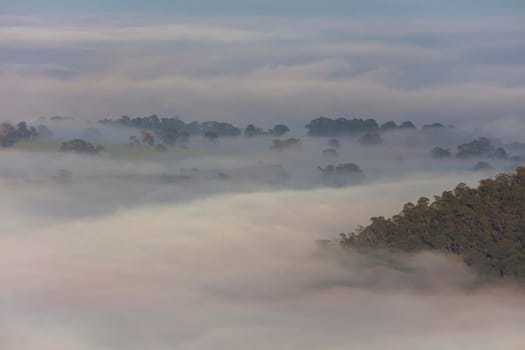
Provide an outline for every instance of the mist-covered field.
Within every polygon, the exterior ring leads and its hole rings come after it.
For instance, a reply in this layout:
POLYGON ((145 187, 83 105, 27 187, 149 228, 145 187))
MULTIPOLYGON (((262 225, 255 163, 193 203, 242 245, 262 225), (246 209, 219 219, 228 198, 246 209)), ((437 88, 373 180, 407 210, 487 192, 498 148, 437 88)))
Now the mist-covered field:
MULTIPOLYGON (((84 135, 85 122, 71 121, 48 124, 54 135, 47 140, 24 140, 0 152, 1 219, 3 223, 0 238, 0 345, 6 350, 67 349, 392 349, 521 349, 525 341, 521 325, 525 320, 525 307, 521 286, 506 283, 484 284, 458 259, 433 253, 369 255, 338 248, 338 235, 366 224, 371 216, 396 214, 405 202, 440 193, 462 181, 474 186, 479 179, 512 169, 520 163, 512 159, 489 160, 492 168, 480 171, 472 170, 478 159, 432 158, 431 149, 439 145, 450 149, 484 135, 488 132, 463 128, 382 132, 383 144, 363 147, 357 137, 340 137, 336 156, 323 154, 331 138, 307 136, 304 129, 292 130, 290 136, 300 138, 300 146, 278 151, 271 149, 273 137, 227 137, 212 141, 194 135, 185 146, 171 146, 163 153, 150 146, 129 146, 126 141, 137 129, 99 126, 95 143, 103 145, 105 151, 93 156, 58 150, 62 141, 84 135), (358 165, 363 174, 344 183, 324 176, 317 167, 351 162, 358 165)), ((503 146, 519 141, 501 131, 490 139, 503 146)))
MULTIPOLYGON (((473 190, 480 180, 514 172, 525 164, 525 2, 518 0, 322 0, 150 0, 0 0, 0 350, 525 350, 525 290, 522 281, 512 278, 510 271, 525 271, 524 215, 496 205, 525 199, 525 192, 512 192, 518 177, 500 177, 508 192, 490 182, 491 207, 473 190), (352 244, 374 217, 391 217, 421 201, 426 212, 415 217, 425 221, 433 200, 449 189, 449 199, 459 183, 487 216, 461 226, 465 232, 449 232, 454 250, 366 249, 352 244), (500 270, 501 278, 488 279, 470 265, 453 238, 457 235, 473 238, 465 244, 474 250, 474 238, 483 225, 499 251, 482 251, 480 259, 496 260, 512 250, 516 269, 500 270)), ((402 232, 436 224, 414 220, 402 232)), ((450 222, 463 224, 461 214, 450 222)))

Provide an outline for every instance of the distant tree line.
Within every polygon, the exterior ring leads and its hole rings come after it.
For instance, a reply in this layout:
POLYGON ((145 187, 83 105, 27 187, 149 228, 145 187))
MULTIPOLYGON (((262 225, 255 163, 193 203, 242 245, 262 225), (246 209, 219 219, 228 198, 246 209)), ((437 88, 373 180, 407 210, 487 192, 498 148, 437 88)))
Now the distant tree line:
POLYGON ((186 138, 193 135, 202 135, 209 139, 216 139, 220 137, 234 137, 243 135, 247 137, 251 137, 263 135, 282 136, 291 130, 285 124, 278 124, 266 131, 251 124, 247 126, 244 130, 230 123, 214 121, 198 122, 195 121, 187 123, 177 117, 159 117, 155 115, 146 117, 139 117, 131 118, 127 116, 123 116, 118 119, 108 119, 100 120, 99 123, 107 125, 127 126, 149 131, 158 135, 164 144, 173 144, 177 138, 182 137, 186 138))
MULTIPOLYGON (((470 142, 459 145, 458 150, 456 154, 456 158, 461 159, 481 158, 494 159, 509 159, 509 156, 507 152, 503 147, 499 147, 493 144, 489 138, 481 137, 470 142)), ((453 156, 450 150, 440 147, 434 147, 431 151, 431 157, 438 159, 449 158, 453 156)))
POLYGON ((96 146, 91 143, 81 139, 73 139, 68 141, 63 142, 60 147, 60 151, 65 152, 72 152, 82 154, 90 155, 94 155, 98 154, 105 149, 101 146, 96 146))
POLYGON ((375 131, 384 131, 410 129, 416 129, 415 125, 410 121, 406 121, 398 125, 395 121, 390 121, 380 124, 374 119, 364 119, 356 118, 352 119, 342 118, 334 118, 321 117, 312 120, 305 126, 308 130, 308 135, 315 136, 328 136, 357 135, 375 131))
POLYGON ((23 140, 35 139, 39 135, 39 131, 44 134, 51 133, 47 127, 43 126, 36 127, 32 126, 28 126, 26 122, 19 122, 18 124, 14 125, 8 122, 4 122, 0 124, 0 147, 5 148, 10 147, 16 143, 23 140))

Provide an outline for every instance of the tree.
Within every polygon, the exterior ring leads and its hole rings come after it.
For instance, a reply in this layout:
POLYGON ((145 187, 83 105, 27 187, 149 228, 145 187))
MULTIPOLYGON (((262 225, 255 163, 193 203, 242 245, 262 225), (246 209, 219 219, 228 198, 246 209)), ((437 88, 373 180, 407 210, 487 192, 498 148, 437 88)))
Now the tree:
POLYGON ((406 121, 402 123, 399 127, 401 129, 414 129, 417 127, 413 124, 414 123, 410 121, 406 121))
POLYGON ((131 137, 130 135, 129 141, 130 139, 129 145, 132 146, 137 146, 141 144, 141 143, 138 137, 134 135, 132 135, 131 137))
POLYGON ((445 126, 440 123, 433 123, 431 124, 425 124, 423 127, 423 129, 442 128, 445 128, 443 127, 445 126))
POLYGON ((26 140, 35 138, 38 136, 38 132, 36 128, 32 127, 28 127, 27 122, 20 122, 15 126, 8 122, 4 122, 0 124, 0 147, 10 147, 16 143, 22 140, 26 140))
POLYGON ((259 134, 258 130, 253 124, 249 124, 244 131, 244 135, 247 137, 253 137, 258 135, 259 134))
POLYGON ((458 146, 458 152, 456 155, 457 158, 463 159, 467 159, 477 157, 504 159, 508 158, 507 152, 501 147, 496 148, 488 138, 483 137, 472 141, 468 143, 462 144, 458 146))
POLYGON ((163 144, 168 145, 173 145, 177 141, 178 133, 176 129, 164 129, 161 133, 160 139, 163 144))
POLYGON ((343 163, 345 164, 333 165, 328 165, 325 167, 318 166, 318 170, 322 178, 328 185, 343 186, 352 183, 360 182, 364 179, 364 175, 362 170, 357 164, 351 163, 343 163))
POLYGON ((73 139, 62 143, 60 147, 60 151, 65 152, 73 152, 83 154, 87 154, 94 155, 99 153, 103 150, 103 146, 96 146, 88 142, 81 139, 73 139))
POLYGON ((300 147, 301 143, 300 139, 296 138, 289 138, 285 140, 274 139, 272 143, 271 149, 280 151, 288 149, 296 149, 300 147))
POLYGON ((272 128, 270 133, 275 136, 280 137, 284 135, 290 131, 290 130, 287 125, 281 124, 277 124, 272 128))
POLYGON ((330 136, 359 134, 365 132, 378 129, 379 127, 378 123, 373 119, 368 119, 364 120, 355 118, 351 119, 342 118, 332 119, 324 117, 320 117, 309 122, 306 126, 308 130, 308 135, 315 136, 330 136))
POLYGON ((141 132, 141 140, 142 144, 147 145, 153 146, 155 142, 154 136, 150 133, 144 129, 142 129, 141 132))
POLYGON ((388 121, 380 126, 380 129, 384 131, 394 130, 398 128, 397 124, 393 121, 388 121))
POLYGON ((460 184, 450 191, 445 191, 439 196, 435 196, 432 202, 427 198, 423 197, 418 200, 417 204, 407 203, 399 214, 389 218, 377 217, 371 219, 371 223, 353 236, 352 240, 348 239, 351 235, 342 235, 342 244, 356 247, 375 248, 413 252, 430 249, 461 256, 464 262, 485 277, 509 277, 525 280, 525 167, 521 167, 513 174, 499 174, 495 178, 481 180, 477 188, 471 188, 464 184, 460 184))
POLYGON ((1 147, 9 147, 11 146, 18 141, 18 134, 17 130, 11 123, 5 122, 0 124, 0 143, 1 147))

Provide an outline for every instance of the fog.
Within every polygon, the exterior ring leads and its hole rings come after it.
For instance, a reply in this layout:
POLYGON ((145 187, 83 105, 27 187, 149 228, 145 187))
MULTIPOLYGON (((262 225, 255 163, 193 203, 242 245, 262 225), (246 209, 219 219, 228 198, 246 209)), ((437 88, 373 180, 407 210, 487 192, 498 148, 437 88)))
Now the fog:
POLYGON ((328 147, 328 138, 305 136, 305 129, 293 128, 289 136, 301 138, 300 147, 279 151, 271 150, 273 137, 221 138, 216 143, 194 135, 185 147, 176 146, 165 153, 119 155, 112 149, 90 156, 58 151, 59 142, 84 135, 88 126, 99 130, 94 141, 126 148, 129 136, 140 130, 108 127, 92 122, 67 121, 54 123, 44 121, 54 133, 51 139, 23 143, 0 151, 0 218, 3 222, 0 238, 0 347, 7 350, 116 349, 354 349, 371 350, 388 349, 522 349, 525 342, 522 326, 525 321, 525 304, 521 285, 484 283, 458 259, 431 253, 403 255, 357 253, 337 246, 338 233, 352 231, 359 225, 366 225, 372 216, 397 214, 405 202, 439 194, 461 182, 474 185, 482 178, 513 169, 519 161, 489 159, 493 169, 478 172, 471 169, 479 159, 433 159, 429 153, 434 146, 447 147, 455 154, 456 146, 484 135, 503 147, 521 140, 515 130, 523 125, 513 119, 497 128, 462 126, 432 130, 382 132, 383 145, 362 147, 357 137, 341 137, 337 157, 328 157, 321 152, 328 147), (365 176, 358 181, 341 184, 324 181, 316 167, 349 162, 358 164, 365 176))
POLYGON ((462 258, 428 251, 411 254, 349 248, 340 244, 341 233, 358 232, 372 217, 397 215, 406 203, 432 197, 463 183, 474 187, 482 179, 525 165, 525 26, 523 1, 511 0, 373 0, 191 0, 89 0, 0 0, 0 309, 0 350, 463 350, 525 350, 525 289, 520 282, 486 280, 466 265, 462 258), (317 117, 375 119, 379 123, 412 121, 417 128, 384 126, 370 133, 345 133, 346 126, 309 133, 305 124, 317 117), (207 121, 227 122, 244 131, 250 123, 261 130, 233 137, 237 129, 227 125, 198 124, 207 121), (278 137, 283 128, 271 128, 284 123, 291 131, 278 137), (165 119, 177 117, 187 124, 165 119))
POLYGON ((0 76, 4 83, 0 88, 3 99, 2 117, 20 120, 43 115, 66 115, 84 119, 101 118, 120 115, 176 114, 196 120, 218 119, 232 121, 276 121, 284 117, 288 120, 316 117, 323 114, 369 116, 385 119, 443 120, 447 122, 523 117, 524 74, 523 47, 524 24, 523 9, 516 1, 463 5, 449 1, 439 9, 427 10, 431 2, 410 1, 410 5, 392 6, 388 0, 368 7, 366 12, 354 2, 332 1, 306 13, 304 1, 299 7, 296 1, 279 1, 280 6, 270 6, 260 1, 250 1, 250 8, 258 4, 258 15, 238 14, 229 6, 222 4, 221 16, 194 16, 162 11, 144 17, 129 13, 129 0, 121 11, 76 12, 72 15, 37 12, 52 5, 29 5, 33 10, 18 16, 6 10, 0 25, 0 76), (322 16, 322 8, 340 16, 322 16), (383 16, 399 6, 396 16, 383 16), (295 16, 283 15, 291 10, 298 11, 295 16), (362 12, 380 13, 363 17, 362 12), (482 15, 475 15, 481 8, 485 8, 482 15), (417 7, 417 15, 408 10, 417 7), (267 11, 274 15, 259 16, 267 11), (496 16, 501 10, 507 14, 496 16))
MULTIPOLYGON (((409 189, 447 187, 452 180, 434 180, 410 182, 353 189, 233 194, 227 194, 183 204, 149 205, 133 209, 123 209, 106 217, 55 223, 47 228, 14 229, 1 235, 0 273, 2 313, 0 317, 0 343, 3 349, 244 349, 248 346, 255 349, 421 349, 521 349, 525 341, 521 326, 525 318, 525 307, 521 290, 508 287, 481 287, 460 262, 430 254, 391 257, 386 260, 335 250, 320 249, 315 242, 361 222, 363 217, 378 213, 389 214, 408 196, 409 189)), ((24 221, 24 215, 10 219, 24 221)))

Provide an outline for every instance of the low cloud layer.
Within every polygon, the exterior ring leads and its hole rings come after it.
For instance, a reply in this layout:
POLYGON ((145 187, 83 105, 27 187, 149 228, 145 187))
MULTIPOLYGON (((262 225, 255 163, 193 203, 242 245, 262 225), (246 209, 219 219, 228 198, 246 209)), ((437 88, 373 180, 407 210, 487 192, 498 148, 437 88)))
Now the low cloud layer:
POLYGON ((72 19, 57 17, 24 17, 6 16, 0 39, 0 75, 5 83, 0 91, 5 101, 2 112, 3 119, 24 119, 47 115, 64 115, 79 118, 102 118, 107 116, 160 114, 200 120, 259 121, 305 120, 322 115, 370 116, 385 119, 426 121, 440 119, 448 122, 507 117, 523 118, 524 70, 522 37, 525 29, 518 19, 495 18, 491 21, 475 18, 461 20, 432 18, 428 20, 343 20, 310 17, 287 19, 276 17, 251 20, 239 17, 209 20, 190 18, 171 21, 161 17, 142 19, 72 19))
MULTIPOLYGON (((341 137, 337 158, 327 159, 321 151, 328 146, 327 138, 303 137, 299 149, 270 151, 272 137, 222 138, 215 144, 194 135, 186 149, 171 148, 165 153, 133 153, 136 149, 128 147, 128 157, 115 157, 120 143, 137 130, 99 126, 99 138, 107 140, 108 152, 89 157, 57 151, 60 142, 51 140, 24 141, 0 152, 0 219, 2 226, 0 241, 0 348, 8 350, 144 350, 263 349, 338 350, 352 348, 364 350, 401 349, 521 350, 525 341, 522 330, 525 313, 522 287, 504 284, 485 285, 459 259, 428 253, 411 255, 365 254, 340 249, 337 244, 326 244, 378 215, 389 216, 397 213, 407 201, 415 201, 421 196, 431 197, 462 182, 473 185, 480 179, 517 164, 510 160, 490 160, 495 168, 482 173, 470 170, 476 160, 432 159, 429 152, 434 145, 465 143, 485 131, 456 129, 397 131, 385 132, 383 146, 361 147, 357 138, 341 137), (365 179, 359 184, 333 188, 321 178, 316 166, 354 161, 363 168, 365 179), (181 181, 165 181, 182 169, 198 169, 195 177, 181 181), (289 178, 274 180, 275 165, 289 174, 289 178), (214 169, 225 172, 226 177, 208 176, 214 169)), ((48 122, 57 140, 82 136, 90 125, 75 121, 48 122)), ((505 145, 512 141, 517 121, 511 120, 495 131, 505 145)))
POLYGON ((525 341, 521 325, 525 319, 525 307, 520 290, 476 286, 475 279, 462 264, 437 255, 399 256, 386 260, 322 249, 316 246, 315 240, 347 228, 373 212, 388 214, 401 198, 397 197, 399 187, 389 185, 366 190, 359 189, 226 195, 183 205, 154 206, 122 211, 110 217, 57 224, 47 229, 32 229, 23 233, 1 235, 0 301, 3 311, 0 317, 0 345, 7 350, 67 349, 244 349, 248 346, 254 349, 341 349, 356 348, 365 350, 392 349, 521 349, 525 341))

